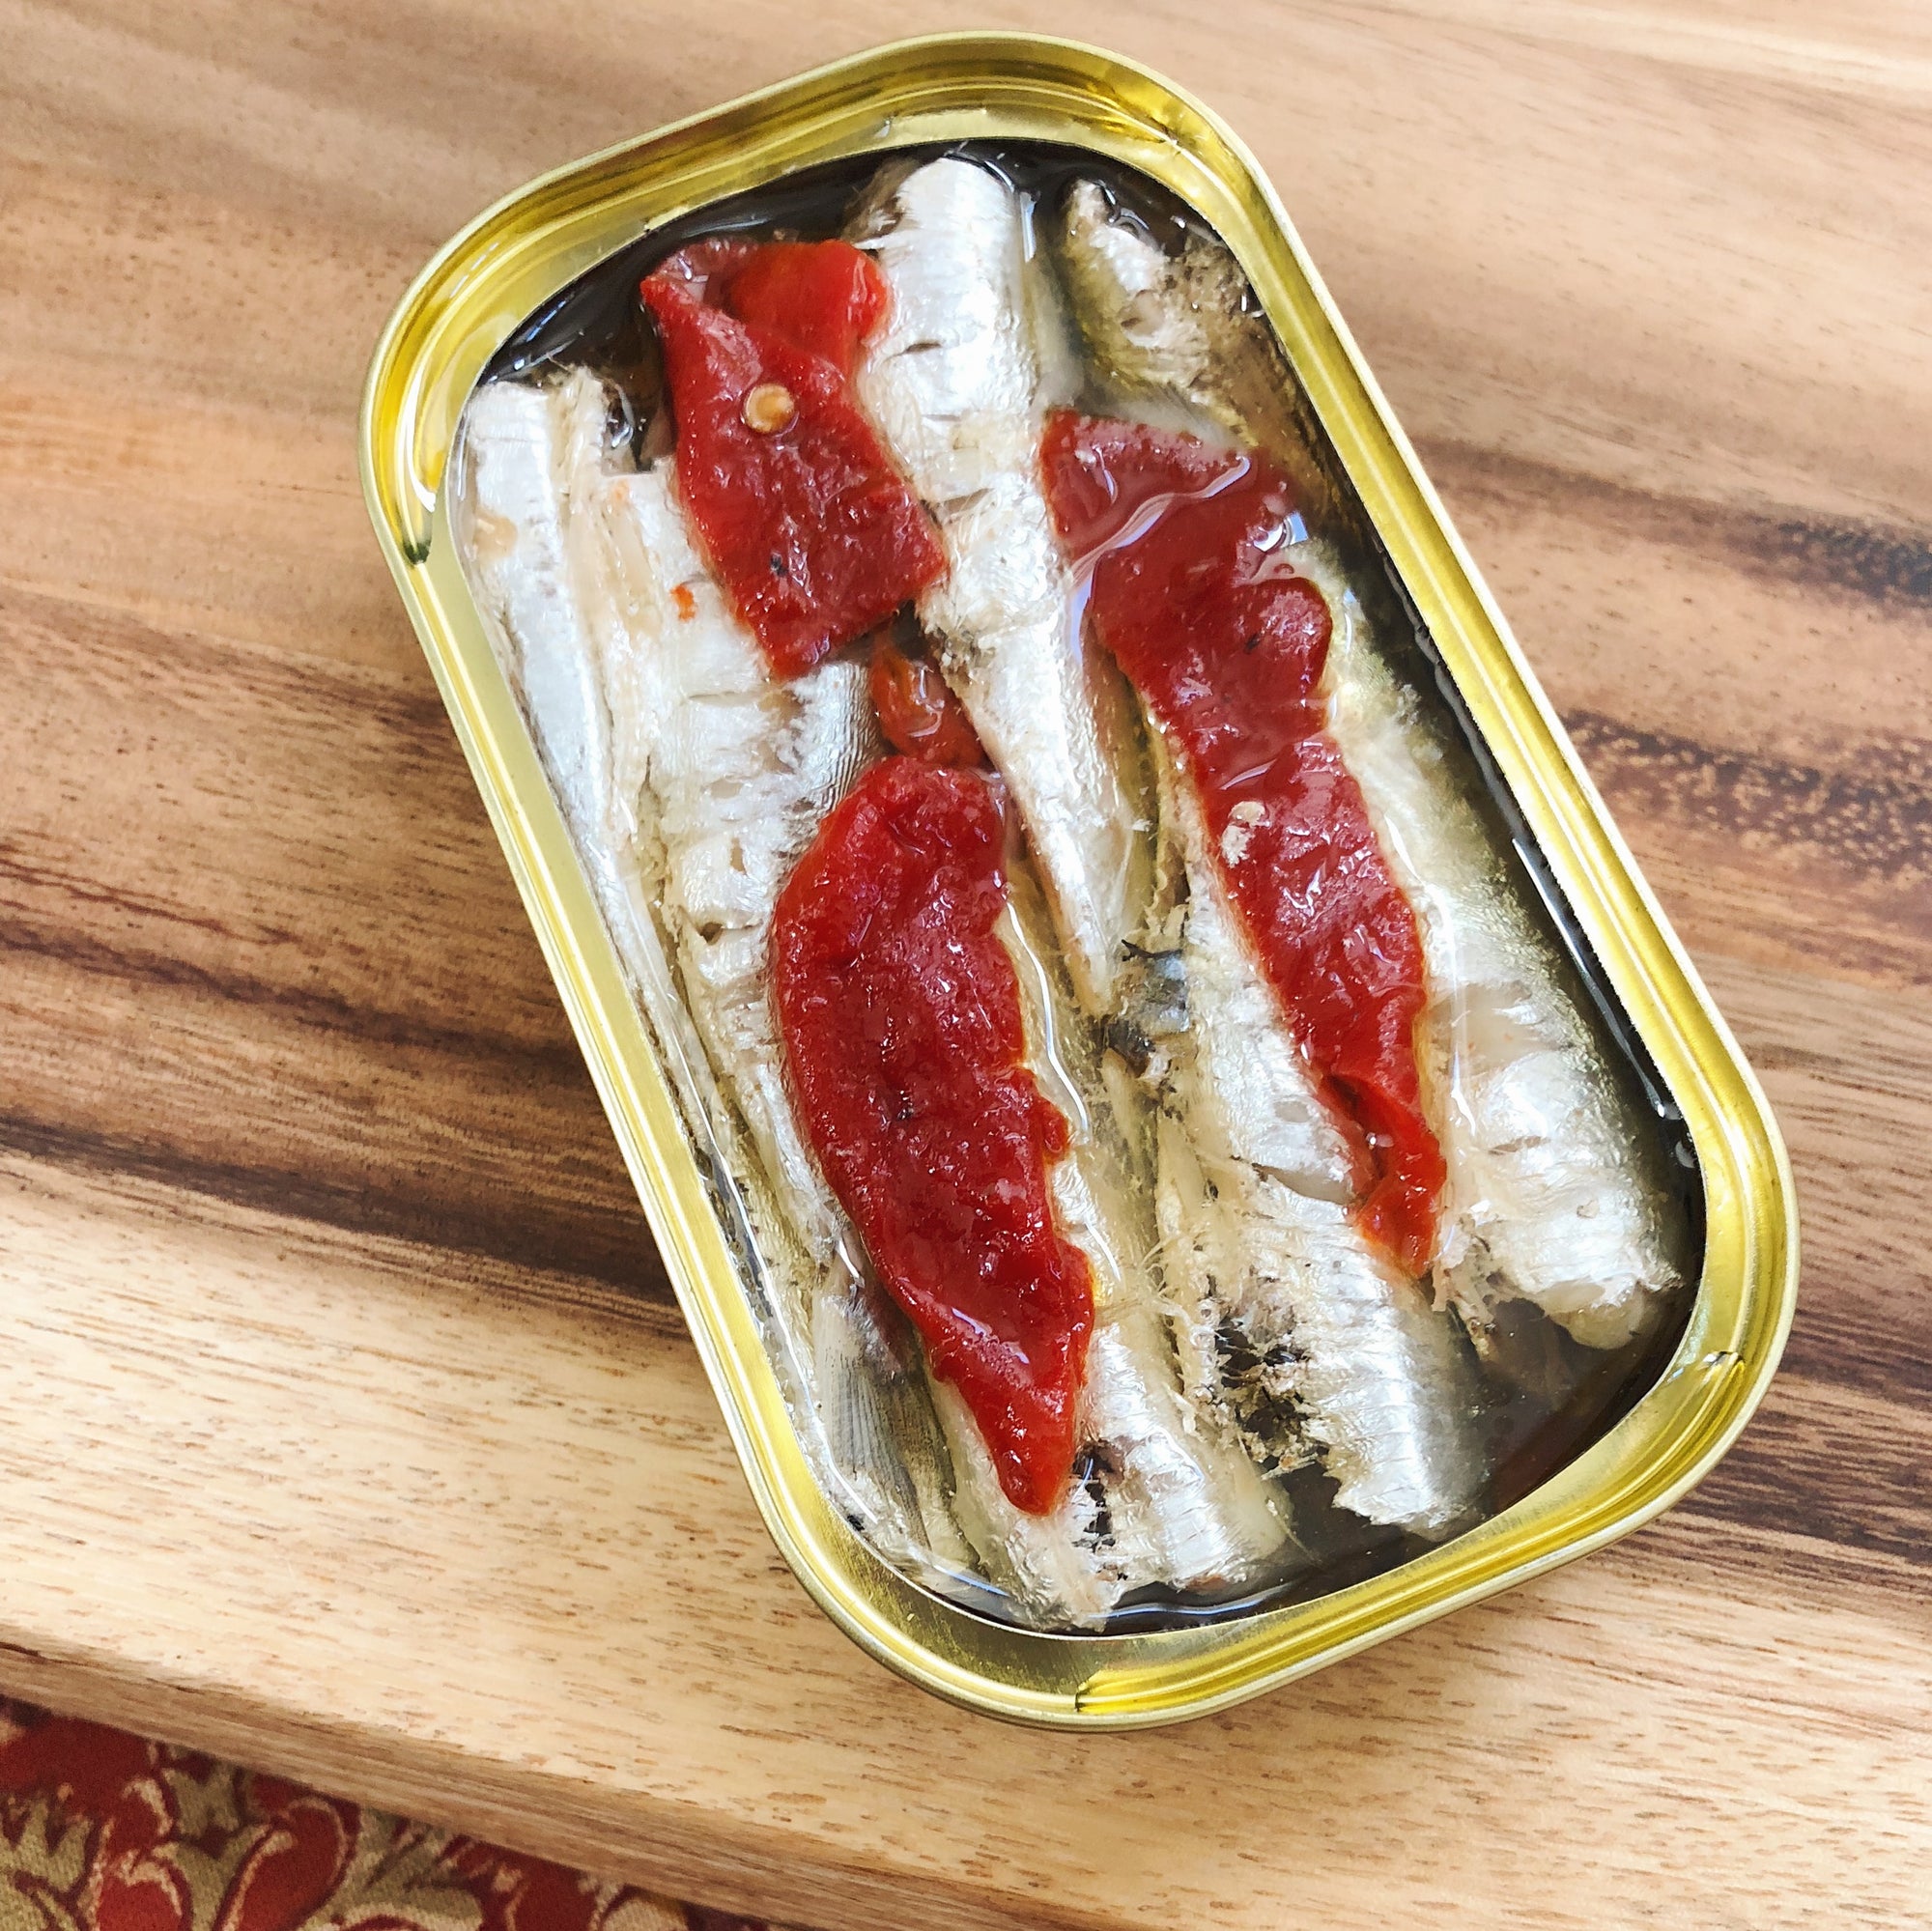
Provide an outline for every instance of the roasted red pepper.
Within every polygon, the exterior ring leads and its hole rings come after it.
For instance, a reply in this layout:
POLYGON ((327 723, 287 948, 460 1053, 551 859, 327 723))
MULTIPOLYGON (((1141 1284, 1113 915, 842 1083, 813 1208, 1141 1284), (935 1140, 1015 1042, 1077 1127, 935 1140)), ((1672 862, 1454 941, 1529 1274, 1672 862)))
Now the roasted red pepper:
POLYGON ((842 241, 760 242, 728 235, 695 243, 665 261, 655 273, 687 281, 697 298, 745 323, 770 328, 801 348, 823 356, 848 378, 856 366, 858 348, 887 312, 891 291, 871 257, 842 241))
POLYGON ((984 763, 983 752, 964 708, 930 661, 906 655, 887 635, 876 639, 869 666, 869 693, 884 737, 892 747, 929 764, 970 767, 984 763))
POLYGON ((752 244, 727 238, 682 251, 642 282, 641 294, 657 324, 673 414, 680 496, 724 591, 782 676, 796 675, 884 619, 944 572, 938 538, 849 392, 847 374, 859 342, 883 311, 885 289, 869 260, 842 242, 752 244))
POLYGON ((1421 1106, 1413 1032, 1426 996, 1416 919, 1381 854, 1359 789, 1326 732, 1319 688, 1331 630, 1325 600, 1278 554, 1293 533, 1294 506, 1287 478, 1258 454, 1221 451, 1184 435, 1059 412, 1049 422, 1042 451, 1043 479, 1061 536, 1069 553, 1091 562, 1090 619, 1178 751, 1199 793, 1221 876, 1332 1112, 1355 1148, 1364 1230, 1413 1274, 1432 1260, 1445 1162, 1421 1106))
POLYGON ((1018 979, 993 925, 1006 905, 1002 809, 987 777, 898 757, 874 766, 829 817, 780 895, 772 934, 772 984, 791 1081, 810 1141, 833 1188, 857 1225, 883 1281, 922 1332, 934 1372, 958 1387, 988 1446, 1005 1493, 1021 1510, 1045 1512, 1065 1490, 1075 1447, 1075 1408, 1094 1311, 1087 1259, 1054 1229, 1047 1171, 1067 1150, 1068 1125, 1026 1068, 1018 979))

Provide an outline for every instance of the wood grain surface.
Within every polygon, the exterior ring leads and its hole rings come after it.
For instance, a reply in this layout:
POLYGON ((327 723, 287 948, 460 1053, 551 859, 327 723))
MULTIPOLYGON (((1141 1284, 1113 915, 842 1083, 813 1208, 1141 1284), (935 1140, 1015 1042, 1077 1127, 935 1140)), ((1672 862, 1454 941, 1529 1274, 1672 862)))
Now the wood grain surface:
POLYGON ((1932 1922, 1927 1204, 1932 1092, 1932 14, 1913 1, 1222 0, 1219 6, 834 4, 0 4, 0 1687, 705 1900, 830 1927, 1895 1926, 1932 1922), (887 1676, 818 1617, 765 1541, 470 782, 364 522, 352 450, 359 379, 382 319, 435 243, 528 174, 891 34, 959 24, 1034 26, 1118 44, 1207 97, 1258 150, 1773 1098, 1799 1170, 1808 1262, 1786 1369, 1740 1447, 1674 1515, 1614 1549, 1221 1718, 1132 1739, 1036 1736, 955 1714, 887 1676))

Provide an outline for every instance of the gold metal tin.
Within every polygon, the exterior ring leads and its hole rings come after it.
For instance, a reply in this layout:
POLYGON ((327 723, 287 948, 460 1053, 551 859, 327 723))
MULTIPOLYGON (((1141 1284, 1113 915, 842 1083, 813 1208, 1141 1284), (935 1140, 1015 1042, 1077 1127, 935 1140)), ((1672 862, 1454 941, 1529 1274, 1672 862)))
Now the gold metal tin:
POLYGON ((1046 38, 965 33, 912 41, 861 54, 543 177, 484 213, 438 254, 402 301, 378 345, 363 399, 360 461, 370 513, 556 981, 768 1528, 808 1591, 858 1643, 910 1679, 967 1707, 1009 1718, 1082 1730, 1144 1726, 1218 1710, 1596 1548, 1656 1516, 1711 1468, 1750 1415, 1776 1365, 1792 1314, 1799 1259, 1789 1163, 1758 1086, 1640 876, 1258 165, 1215 115, 1143 68, 1095 49, 1046 38), (1605 1437, 1507 1513, 1395 1570, 1320 1598, 1226 1623, 1123 1635, 1047 1635, 994 1624, 926 1594, 872 1554, 817 1489, 728 1255, 670 1094, 516 703, 463 581, 440 488, 463 406, 488 360, 532 309, 586 269, 668 218, 838 156, 973 137, 1068 142, 1147 173, 1193 207, 1237 256, 1514 796, 1688 1124, 1702 1170, 1707 1237, 1702 1275, 1682 1343, 1663 1376, 1605 1437))

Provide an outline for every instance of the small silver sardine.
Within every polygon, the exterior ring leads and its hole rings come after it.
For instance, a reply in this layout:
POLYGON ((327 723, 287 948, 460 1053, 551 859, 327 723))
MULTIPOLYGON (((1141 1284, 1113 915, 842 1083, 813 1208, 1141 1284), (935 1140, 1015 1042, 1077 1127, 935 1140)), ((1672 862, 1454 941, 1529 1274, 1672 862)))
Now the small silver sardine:
POLYGON ((1009 901, 998 929, 1019 978, 1029 1069, 1069 1123, 1069 1150, 1051 1170, 1050 1188, 1058 1230, 1087 1256, 1092 1275, 1094 1314, 1078 1407, 1079 1443, 1073 1481, 1053 1513, 1031 1517, 1005 1500, 973 1423, 952 1390, 935 1391, 963 1479, 955 1501, 962 1526, 986 1557, 989 1572, 1023 1601, 1056 1604, 1065 1621, 1097 1624, 1122 1598, 1154 1586, 1217 1597, 1277 1579, 1297 1561, 1284 1505, 1217 1416, 1196 1414, 1185 1396, 1150 1263, 1155 1239, 1136 1094, 1110 1090, 1093 1028, 1078 1009, 1037 890, 1023 868, 1009 866, 1009 901))
POLYGON ((766 966, 769 931, 780 890, 823 820, 880 748, 862 665, 832 660, 790 681, 780 679, 698 556, 677 498, 675 460, 667 456, 642 471, 614 469, 586 434, 604 416, 603 385, 578 373, 558 392, 576 455, 570 489, 585 579, 601 579, 589 604, 611 719, 619 794, 631 801, 690 1009, 714 1065, 731 1090, 763 1165, 811 1251, 826 1253, 837 1243, 842 1218, 808 1147, 786 1091, 766 966))
POLYGON ((1212 862, 1199 807, 1180 775, 1161 759, 1162 834, 1177 845, 1187 890, 1180 946, 1187 991, 1187 1032, 1172 1041, 1159 1127, 1158 1209, 1162 1247, 1189 1394, 1232 1421, 1257 1462, 1269 1469, 1317 1461, 1337 1486, 1336 1503, 1371 1521, 1438 1538, 1471 1519, 1487 1476, 1474 1427, 1475 1391, 1453 1332, 1416 1285, 1368 1243, 1353 1219, 1350 1151, 1322 1104, 1212 862))
POLYGON ((1438 1296, 1453 1304, 1481 1342, 1499 1301, 1527 1300, 1589 1349, 1617 1349, 1652 1327, 1686 1282, 1685 1225, 1665 1183, 1659 1134, 1613 1069, 1580 1004, 1573 973, 1530 914, 1412 691, 1393 674, 1352 597, 1324 584, 1336 621, 1323 686, 1329 729, 1356 780, 1397 879, 1418 917, 1430 999, 1417 1023, 1417 1050, 1426 1101, 1449 1168, 1434 1278, 1438 1296))
POLYGON ((1082 640, 1072 582, 1053 531, 1037 467, 1044 412, 1060 387, 1052 283, 1033 263, 1020 197, 993 172, 949 157, 920 167, 867 206, 852 238, 871 252, 892 290, 892 312, 867 347, 856 377, 860 396, 942 535, 949 572, 920 599, 919 618, 938 644, 941 667, 1017 803, 1080 1003, 1092 1013, 1108 1009, 1148 866, 1147 805, 1133 783, 1137 760, 1133 708, 1116 668, 1082 640))
MULTIPOLYGON (((1482 1342, 1499 1301, 1526 1300, 1591 1348, 1617 1348, 1645 1330, 1684 1284, 1686 1229, 1664 1184, 1657 1134, 1618 1077, 1579 1002, 1574 977, 1541 927, 1479 815, 1449 749, 1381 648, 1332 548, 1315 540, 1284 557, 1323 589, 1336 624, 1323 688, 1329 730, 1362 791, 1382 848, 1419 921, 1430 997, 1416 1036, 1429 1111, 1449 1169, 1434 1286, 1482 1342)), ((1243 433, 1287 466, 1312 504, 1332 500, 1292 402, 1295 387, 1272 333, 1227 249, 1197 234, 1171 257, 1094 182, 1070 189, 1056 241, 1083 332, 1124 391, 1182 405, 1218 430, 1243 433)))
POLYGON ((496 383, 480 387, 467 408, 453 524, 475 595, 497 655, 519 695, 582 862, 621 958, 667 1050, 681 1099, 694 1118, 709 1118, 719 1104, 715 1084, 676 990, 668 958, 643 889, 635 815, 624 804, 613 767, 611 720, 595 648, 583 613, 565 525, 565 481, 569 467, 555 391, 525 383, 496 383))
POLYGON ((789 688, 776 683, 695 554, 675 501, 672 465, 638 473, 611 460, 606 432, 611 399, 602 383, 579 370, 557 383, 487 383, 466 412, 464 514, 457 525, 476 595, 522 697, 584 865, 696 1131, 712 1137, 714 1160, 750 1222, 761 1287, 809 1437, 866 1526, 890 1553, 945 1570, 972 1560, 950 1516, 951 1472, 919 1363, 852 1257, 856 1245, 804 1142, 784 1090, 765 984, 764 948, 774 898, 797 854, 876 746, 861 671, 829 665, 789 688), (749 1141, 753 1157, 718 1157, 749 1141))
MULTIPOLYGON (((1456 1336, 1419 1287, 1368 1242, 1354 1222, 1352 1164, 1219 876, 1191 786, 1151 726, 1159 777, 1159 877, 1170 905, 1151 913, 1146 945, 1179 950, 1187 1023, 1163 1038, 1158 1169, 1159 1228, 1190 1393, 1233 1420, 1257 1462, 1269 1469, 1317 1462, 1336 1484, 1337 1505, 1371 1521, 1438 1538, 1473 1519, 1486 1483, 1473 1379, 1456 1336)), ((1069 190, 1056 245, 1076 321, 1099 364, 1094 388, 1117 412, 1222 440, 1248 440, 1246 410, 1204 376, 1216 354, 1214 322, 1244 285, 1230 258, 1196 239, 1171 259, 1091 182, 1069 190)))

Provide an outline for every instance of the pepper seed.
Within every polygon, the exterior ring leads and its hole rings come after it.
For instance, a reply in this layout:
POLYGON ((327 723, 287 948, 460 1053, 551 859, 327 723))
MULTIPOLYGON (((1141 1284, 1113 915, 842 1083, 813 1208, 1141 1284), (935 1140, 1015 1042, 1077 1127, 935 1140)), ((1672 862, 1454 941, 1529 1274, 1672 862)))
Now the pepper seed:
POLYGON ((768 435, 782 429, 794 418, 797 406, 792 393, 781 383, 765 383, 753 386, 745 396, 742 409, 743 418, 747 425, 756 433, 768 435))

